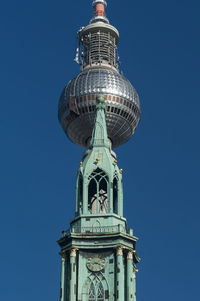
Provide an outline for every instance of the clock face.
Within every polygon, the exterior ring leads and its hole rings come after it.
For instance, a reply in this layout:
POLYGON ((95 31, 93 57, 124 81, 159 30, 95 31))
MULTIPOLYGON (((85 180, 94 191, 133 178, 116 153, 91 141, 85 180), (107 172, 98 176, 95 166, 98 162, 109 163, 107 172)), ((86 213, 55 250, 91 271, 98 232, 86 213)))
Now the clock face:
POLYGON ((94 258, 89 258, 87 262, 87 268, 91 271, 96 272, 100 271, 104 268, 105 264, 105 259, 104 259, 97 257, 92 257, 94 258))

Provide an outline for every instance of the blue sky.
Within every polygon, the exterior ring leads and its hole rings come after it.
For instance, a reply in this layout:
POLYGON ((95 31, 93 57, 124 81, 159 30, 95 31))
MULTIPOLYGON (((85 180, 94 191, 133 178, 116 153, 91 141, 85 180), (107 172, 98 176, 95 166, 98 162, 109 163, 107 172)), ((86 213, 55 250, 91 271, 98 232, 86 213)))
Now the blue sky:
MULTIPOLYGON (((120 167, 124 169, 124 213, 130 227, 134 228, 134 234, 140 238, 137 247, 138 253, 142 260, 138 266, 137 283, 137 301, 199 300, 199 271, 200 267, 199 252, 200 243, 199 238, 200 223, 199 218, 200 205, 199 180, 200 165, 199 118, 200 104, 199 99, 200 51, 199 28, 199 1, 171 1, 146 0, 134 1, 108 0, 107 14, 111 23, 118 28, 120 35, 119 51, 123 73, 135 87, 140 97, 142 112, 141 122, 131 140, 116 150, 120 167)), ((69 141, 65 136, 57 120, 57 105, 60 94, 65 84, 79 72, 79 67, 74 62, 76 43, 76 33, 80 26, 87 25, 92 16, 91 0, 73 1, 54 1, 50 0, 20 1, 8 0, 1 3, 0 16, 1 45, 0 50, 1 111, 0 118, 0 175, 1 269, 1 300, 43 300, 54 301, 59 299, 60 264, 59 251, 56 241, 60 236, 62 230, 68 228, 70 219, 74 216, 76 172, 83 150, 69 141)))

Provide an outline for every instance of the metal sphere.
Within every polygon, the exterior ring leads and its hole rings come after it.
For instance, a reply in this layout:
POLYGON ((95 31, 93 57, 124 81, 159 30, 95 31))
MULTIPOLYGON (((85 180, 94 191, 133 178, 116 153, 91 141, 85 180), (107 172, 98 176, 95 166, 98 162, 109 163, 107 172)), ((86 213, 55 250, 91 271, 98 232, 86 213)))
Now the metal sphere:
POLYGON ((103 68, 91 68, 79 74, 67 84, 62 93, 59 101, 58 118, 67 136, 75 143, 85 148, 87 147, 88 141, 91 136, 94 123, 96 100, 97 94, 101 93, 105 96, 106 112, 106 117, 108 136, 112 143, 113 148, 122 144, 130 138, 138 124, 140 117, 140 106, 138 94, 129 81, 121 74, 113 69, 103 68))

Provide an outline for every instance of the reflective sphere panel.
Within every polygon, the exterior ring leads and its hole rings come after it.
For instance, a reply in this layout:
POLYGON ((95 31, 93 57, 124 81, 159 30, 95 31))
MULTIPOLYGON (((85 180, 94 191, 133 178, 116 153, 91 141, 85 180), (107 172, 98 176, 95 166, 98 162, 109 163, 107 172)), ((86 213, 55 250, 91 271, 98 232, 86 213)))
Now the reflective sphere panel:
POLYGON ((88 140, 91 136, 94 123, 96 99, 97 94, 101 93, 105 96, 106 110, 106 118, 108 135, 112 142, 112 148, 116 147, 127 141, 133 133, 140 119, 140 109, 139 98, 137 92, 126 78, 117 71, 110 69, 100 69, 91 69, 82 72, 68 83, 64 89, 60 98, 58 114, 59 120, 67 136, 75 143, 85 148, 87 147, 88 140))

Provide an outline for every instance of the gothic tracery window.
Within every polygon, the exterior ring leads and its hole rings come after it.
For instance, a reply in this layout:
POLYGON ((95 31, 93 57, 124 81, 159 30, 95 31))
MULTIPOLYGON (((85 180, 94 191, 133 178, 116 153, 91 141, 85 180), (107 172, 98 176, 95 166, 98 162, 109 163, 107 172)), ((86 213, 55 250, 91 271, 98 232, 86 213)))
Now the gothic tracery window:
POLYGON ((89 289, 89 301, 95 301, 96 297, 95 299, 96 296, 94 283, 92 282, 89 289))
POLYGON ((88 188, 88 208, 89 212, 93 214, 98 213, 107 213, 108 211, 108 195, 107 191, 108 183, 108 178, 104 171, 98 168, 91 174, 89 178, 90 182, 88 188))
POLYGON ((99 282, 97 293, 97 301, 103 301, 104 299, 104 290, 103 286, 101 282, 99 282))
POLYGON ((89 289, 89 301, 104 301, 104 289, 102 284, 99 280, 95 279, 95 283, 93 282, 91 282, 89 289))

